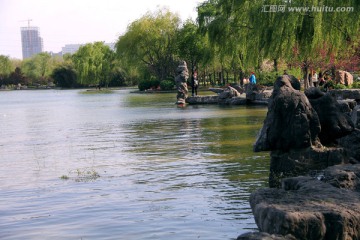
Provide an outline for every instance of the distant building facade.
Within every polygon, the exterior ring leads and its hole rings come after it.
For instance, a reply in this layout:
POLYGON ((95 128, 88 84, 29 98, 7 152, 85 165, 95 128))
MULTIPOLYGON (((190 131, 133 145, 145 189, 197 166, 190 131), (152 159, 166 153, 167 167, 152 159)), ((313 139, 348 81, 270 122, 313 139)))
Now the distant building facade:
MULTIPOLYGON (((62 55, 69 54, 73 54, 77 52, 80 47, 86 45, 84 44, 67 44, 63 47, 62 48, 62 55)), ((114 51, 115 47, 115 43, 103 43, 106 45, 110 47, 110 49, 114 51)))
POLYGON ((32 27, 28 26, 30 27, 21 27, 21 35, 22 49, 22 53, 23 59, 29 58, 39 53, 43 52, 43 40, 40 36, 40 32, 38 27, 32 27))
POLYGON ((84 45, 85 44, 67 44, 63 47, 62 48, 62 55, 69 54, 74 54, 80 47, 84 45))

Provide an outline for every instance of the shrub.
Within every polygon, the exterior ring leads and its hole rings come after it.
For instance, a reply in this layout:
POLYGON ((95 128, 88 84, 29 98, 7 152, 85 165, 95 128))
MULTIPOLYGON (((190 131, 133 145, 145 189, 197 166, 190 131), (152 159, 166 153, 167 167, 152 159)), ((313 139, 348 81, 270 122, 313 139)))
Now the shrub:
POLYGON ((351 86, 351 88, 354 88, 359 89, 360 87, 360 82, 358 81, 359 82, 354 82, 351 86))
POLYGON ((59 67, 54 69, 51 75, 51 76, 54 80, 54 82, 58 87, 67 88, 71 88, 76 86, 77 84, 77 78, 75 70, 68 66, 61 66, 59 67))
POLYGON ((348 87, 343 84, 337 83, 339 84, 335 84, 334 89, 347 89, 348 87))
POLYGON ((269 86, 273 86, 274 83, 276 79, 279 75, 277 72, 260 72, 258 75, 258 81, 257 83, 262 85, 269 86))
POLYGON ((138 87, 140 91, 144 91, 148 89, 155 89, 160 85, 160 81, 159 80, 155 80, 153 79, 151 80, 145 80, 139 81, 138 86, 138 87))
POLYGON ((164 81, 160 82, 160 86, 161 90, 173 90, 174 88, 174 81, 172 80, 162 80, 164 81))

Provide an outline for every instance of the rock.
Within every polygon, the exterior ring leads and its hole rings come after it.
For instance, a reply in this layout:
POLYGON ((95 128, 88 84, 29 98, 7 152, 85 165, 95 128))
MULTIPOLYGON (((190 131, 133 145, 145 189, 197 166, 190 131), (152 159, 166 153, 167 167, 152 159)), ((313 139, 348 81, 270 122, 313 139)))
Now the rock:
POLYGON ((229 86, 225 88, 223 92, 219 93, 219 99, 225 99, 235 97, 237 97, 241 95, 236 89, 230 86, 229 86))
POLYGON ((359 129, 360 129, 360 105, 358 105, 352 110, 351 117, 351 118, 353 122, 355 127, 359 129))
POLYGON ((219 99, 219 104, 228 105, 245 105, 247 104, 247 100, 245 98, 241 97, 234 97, 230 98, 224 99, 219 99))
POLYGON ((176 75, 175 80, 177 91, 177 103, 178 105, 182 105, 185 104, 186 99, 188 96, 187 80, 189 76, 189 75, 186 62, 185 61, 181 61, 178 66, 176 70, 176 75))
POLYGON ((263 232, 251 232, 243 234, 239 236, 238 236, 237 240, 296 240, 296 238, 291 235, 284 236, 276 234, 270 234, 263 232))
POLYGON ((335 82, 338 83, 343 84, 347 86, 352 85, 353 83, 353 76, 348 72, 340 70, 339 70, 335 72, 335 82))
POLYGON ((340 110, 345 113, 351 113, 353 109, 357 106, 357 104, 356 100, 352 99, 347 99, 343 100, 337 100, 337 101, 340 106, 340 110))
POLYGON ((310 177, 299 177, 283 179, 282 189, 270 188, 260 189, 250 195, 250 203, 255 219, 260 231, 266 232, 270 234, 292 235, 297 239, 317 240, 320 239, 360 239, 360 197, 359 188, 360 164, 355 165, 335 166, 325 170, 323 181, 310 177))
MULTIPOLYGON (((246 99, 250 102, 252 102, 258 100, 262 100, 266 99, 266 100, 270 98, 272 93, 272 90, 260 85, 251 84, 247 84, 243 87, 245 87, 246 99)), ((242 90, 241 92, 243 92, 242 90)))
POLYGON ((328 168, 324 170, 323 175, 321 179, 321 181, 328 183, 337 188, 341 188, 351 190, 353 191, 360 192, 360 164, 346 164, 348 165, 333 166, 328 168))
POLYGON ((268 112, 262 128, 259 133, 254 146, 254 152, 260 151, 277 150, 288 151, 291 149, 300 149, 309 147, 313 145, 318 145, 318 134, 320 131, 320 123, 317 114, 310 104, 306 96, 301 92, 293 88, 291 81, 292 77, 288 75, 284 75, 277 78, 274 84, 274 89, 271 97, 269 100, 268 112))
POLYGON ((187 103, 192 104, 218 104, 219 102, 219 97, 217 96, 194 96, 192 97, 188 97, 186 100, 187 103))
POLYGON ((359 101, 360 99, 360 89, 335 89, 337 90, 333 90, 329 91, 330 95, 334 97, 334 98, 339 100, 344 99, 354 99, 359 101))
POLYGON ((306 90, 305 94, 309 100, 312 106, 315 110, 318 116, 320 121, 321 129, 319 136, 321 143, 326 144, 333 143, 336 139, 347 135, 351 133, 354 129, 354 125, 349 115, 342 112, 340 104, 329 94, 322 93, 318 88, 313 87, 306 90))
POLYGON ((344 137, 337 140, 337 142, 339 146, 344 148, 345 152, 345 154, 349 159, 349 161, 353 163, 357 163, 360 162, 360 147, 359 149, 360 143, 360 131, 359 129, 355 129, 352 133, 344 137))
POLYGON ((344 149, 339 147, 338 148, 314 147, 315 146, 304 149, 299 149, 297 150, 293 149, 287 152, 277 151, 272 151, 270 155, 271 156, 270 165, 269 183, 269 187, 273 188, 275 187, 279 188, 281 185, 281 181, 283 178, 296 176, 305 175, 314 170, 319 171, 333 165, 349 163, 349 159, 346 155, 344 149))

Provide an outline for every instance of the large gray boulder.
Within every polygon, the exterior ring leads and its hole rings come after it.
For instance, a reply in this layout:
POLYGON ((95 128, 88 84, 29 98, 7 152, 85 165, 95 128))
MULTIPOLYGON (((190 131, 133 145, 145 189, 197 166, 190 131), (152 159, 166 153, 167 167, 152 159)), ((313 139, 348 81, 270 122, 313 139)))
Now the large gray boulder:
POLYGON ((348 135, 337 140, 338 146, 343 148, 345 152, 345 154, 344 155, 348 157, 350 163, 360 163, 360 131, 359 129, 355 129, 352 133, 348 135))
POLYGON ((356 105, 358 106, 355 106, 353 110, 352 109, 351 118, 356 128, 360 129, 360 105, 356 105))
POLYGON ((254 145, 254 152, 274 150, 288 151, 291 149, 300 149, 309 147, 313 145, 318 145, 318 134, 320 131, 320 123, 317 114, 304 94, 298 90, 294 89, 299 87, 294 81, 294 77, 287 75, 279 76, 274 84, 274 89, 268 105, 268 112, 262 128, 254 145), (291 85, 293 81, 295 86, 291 85))
POLYGON ((269 187, 273 188, 277 187, 278 189, 281 185, 281 179, 288 177, 293 177, 302 175, 306 175, 310 172, 315 171, 320 171, 330 166, 341 164, 345 164, 350 162, 350 160, 344 149, 340 147, 313 147, 315 146, 304 149, 293 149, 287 152, 279 151, 271 151, 270 169, 269 180, 269 187))
POLYGON ((347 135, 351 133, 354 129, 354 125, 349 115, 345 113, 340 104, 329 94, 327 94, 314 87, 315 88, 310 88, 305 91, 305 94, 309 100, 312 106, 316 111, 320 121, 321 129, 319 136, 320 140, 322 144, 326 144, 333 143, 336 139, 347 135))
POLYGON ((255 219, 260 231, 266 232, 270 234, 293 235, 297 239, 311 240, 328 239, 341 240, 360 239, 360 168, 360 164, 348 165, 336 166, 326 169, 317 176, 313 177, 299 177, 283 179, 282 189, 271 188, 260 189, 250 195, 250 203, 255 219))

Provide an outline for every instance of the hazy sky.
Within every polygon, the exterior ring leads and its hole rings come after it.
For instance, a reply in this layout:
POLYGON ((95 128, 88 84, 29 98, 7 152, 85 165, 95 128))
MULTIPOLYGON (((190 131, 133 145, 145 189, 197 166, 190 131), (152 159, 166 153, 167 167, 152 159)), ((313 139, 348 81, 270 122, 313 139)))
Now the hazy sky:
POLYGON ((95 0, 0 0, 0 55, 6 55, 12 58, 22 59, 20 27, 26 27, 28 24, 27 19, 33 19, 29 24, 40 28, 40 34, 43 39, 44 45, 44 51, 60 52, 62 47, 66 44, 72 44, 92 42, 96 41, 115 42, 120 34, 124 34, 128 25, 133 21, 141 17, 148 11, 152 12, 161 7, 167 7, 173 12, 179 14, 183 21, 189 18, 196 19, 197 15, 196 10, 196 6, 205 0, 95 0))

